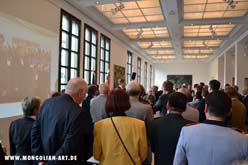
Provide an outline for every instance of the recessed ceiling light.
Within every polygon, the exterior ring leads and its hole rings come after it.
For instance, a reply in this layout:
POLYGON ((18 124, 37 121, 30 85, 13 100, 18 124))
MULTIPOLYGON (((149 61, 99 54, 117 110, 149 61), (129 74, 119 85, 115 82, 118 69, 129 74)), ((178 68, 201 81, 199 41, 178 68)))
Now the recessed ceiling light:
POLYGON ((97 1, 95 2, 97 6, 100 2, 98 1, 97 1))

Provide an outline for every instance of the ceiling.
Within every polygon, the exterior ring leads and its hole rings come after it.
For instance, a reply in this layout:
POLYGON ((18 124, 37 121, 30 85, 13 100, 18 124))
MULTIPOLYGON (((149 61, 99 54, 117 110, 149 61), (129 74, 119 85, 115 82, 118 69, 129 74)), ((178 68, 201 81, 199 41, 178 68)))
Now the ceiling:
POLYGON ((147 57, 155 63, 159 62, 178 61, 190 61, 194 60, 201 61, 209 61, 219 54, 248 29, 248 0, 65 0, 91 19, 137 51, 141 54, 147 57))

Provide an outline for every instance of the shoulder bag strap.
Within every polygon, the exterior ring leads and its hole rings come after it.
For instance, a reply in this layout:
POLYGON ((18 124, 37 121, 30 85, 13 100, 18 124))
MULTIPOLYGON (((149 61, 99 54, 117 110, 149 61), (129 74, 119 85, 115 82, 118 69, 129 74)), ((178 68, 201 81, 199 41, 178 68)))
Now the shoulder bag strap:
POLYGON ((135 165, 135 161, 133 159, 131 155, 127 149, 119 133, 113 120, 111 116, 111 120, 117 134, 122 144, 129 156, 134 165, 135 165))

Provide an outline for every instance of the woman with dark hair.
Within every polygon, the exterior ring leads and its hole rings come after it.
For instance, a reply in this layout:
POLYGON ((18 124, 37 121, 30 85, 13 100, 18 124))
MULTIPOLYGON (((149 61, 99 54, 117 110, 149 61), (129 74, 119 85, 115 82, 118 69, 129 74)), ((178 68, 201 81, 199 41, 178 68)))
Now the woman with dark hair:
POLYGON ((147 155, 147 141, 145 125, 143 121, 135 118, 127 117, 125 113, 130 107, 129 97, 125 91, 121 90, 115 89, 108 95, 106 102, 105 109, 109 117, 109 118, 96 122, 94 126, 94 141, 93 154, 94 158, 100 161, 100 164, 105 165, 111 164, 126 165, 131 164, 140 165, 145 159, 147 155))
MULTIPOLYGON (((23 102, 22 104, 23 114, 24 112, 24 117, 16 120, 11 123, 9 130, 10 151, 10 155, 16 155, 20 156, 25 155, 32 155, 31 150, 31 130, 34 120, 38 113, 40 108, 41 101, 40 99, 35 97, 33 98, 26 97, 23 102)), ((15 162, 14 160, 14 165, 32 165, 34 161, 20 161, 16 160, 15 162)))

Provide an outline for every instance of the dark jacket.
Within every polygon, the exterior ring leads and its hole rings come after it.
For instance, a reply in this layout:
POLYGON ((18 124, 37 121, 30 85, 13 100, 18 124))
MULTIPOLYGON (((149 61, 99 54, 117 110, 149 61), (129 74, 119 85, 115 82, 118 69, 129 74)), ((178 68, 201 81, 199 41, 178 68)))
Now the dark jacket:
POLYGON ((89 130, 86 117, 84 113, 79 106, 73 100, 69 95, 66 94, 61 96, 56 97, 46 100, 42 106, 39 114, 34 124, 31 132, 32 152, 35 155, 52 155, 56 156, 63 155, 70 157, 71 156, 77 156, 77 161, 69 161, 71 162, 63 161, 48 161, 47 164, 78 164, 86 161, 87 150, 88 140, 89 135, 88 134, 89 130))
POLYGON ((193 122, 186 120, 179 114, 168 114, 168 115, 156 120, 151 121, 148 125, 148 137, 150 141, 151 145, 152 151, 155 155, 155 165, 172 165, 176 149, 176 147, 180 134, 182 127, 193 122))
MULTIPOLYGON (((30 135, 31 137, 31 132, 32 126, 35 120, 29 117, 23 117, 25 118, 18 119, 12 122, 9 129, 9 133, 10 151, 10 155, 20 155, 18 156, 27 155, 32 155, 31 148, 31 140, 30 135)), ((32 165, 33 163, 33 161, 29 161, 14 161, 14 164, 17 165, 32 165)))
POLYGON ((167 112, 166 104, 167 104, 168 99, 172 92, 169 92, 169 93, 161 95, 153 107, 154 114, 156 111, 160 111, 161 113, 161 115, 165 116, 167 112))

